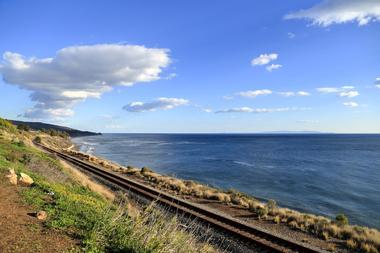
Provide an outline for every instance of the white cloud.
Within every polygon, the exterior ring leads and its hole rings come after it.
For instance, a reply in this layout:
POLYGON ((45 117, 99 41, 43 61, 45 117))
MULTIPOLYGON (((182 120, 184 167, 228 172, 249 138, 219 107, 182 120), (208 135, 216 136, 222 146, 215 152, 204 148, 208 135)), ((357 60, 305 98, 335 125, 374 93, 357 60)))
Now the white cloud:
POLYGON ((321 88, 317 88, 317 91, 323 93, 336 93, 340 91, 340 89, 339 88, 327 87, 323 87, 321 88))
POLYGON ((346 90, 351 90, 356 88, 353 86, 342 86, 341 89, 346 90))
POLYGON ((213 110, 209 108, 202 109, 203 112, 209 113, 213 112, 213 110))
POLYGON ((273 108, 260 108, 242 107, 235 107, 237 108, 233 108, 216 111, 215 113, 265 113, 278 112, 297 111, 309 110, 312 108, 302 107, 293 107, 273 108))
POLYGON ((359 96, 359 92, 357 91, 344 91, 340 93, 339 96, 341 97, 345 97, 352 98, 358 96, 359 96))
POLYGON ((107 44, 100 44, 96 45, 78 46, 67 47, 59 50, 53 58, 27 58, 17 53, 7 52, 3 54, 3 62, 0 66, 0 71, 6 83, 16 85, 23 89, 31 91, 31 100, 36 102, 35 106, 24 113, 24 117, 34 118, 53 117, 67 117, 73 115, 73 108, 75 104, 87 98, 99 98, 103 93, 111 90, 115 85, 131 86, 139 82, 149 82, 161 79, 160 75, 164 68, 170 65, 169 50, 135 45, 107 44))
POLYGON ((222 98, 226 100, 231 100, 235 97, 231 96, 223 96, 222 98))
POLYGON ((312 95, 308 92, 304 91, 300 91, 296 92, 289 91, 287 92, 278 92, 279 95, 286 97, 301 96, 309 96, 312 95))
POLYGON ((266 67, 266 69, 267 71, 272 72, 273 70, 281 68, 283 66, 280 64, 272 64, 266 67))
POLYGON ((278 58, 278 54, 274 53, 270 53, 272 54, 261 54, 259 57, 252 59, 251 63, 253 66, 260 65, 265 65, 278 58))
POLYGON ((297 94, 299 96, 310 96, 311 94, 311 93, 303 91, 298 91, 297 94))
POLYGON ((241 92, 238 93, 239 96, 250 98, 254 98, 261 95, 267 95, 272 94, 272 91, 267 89, 264 89, 260 90, 252 90, 241 92))
POLYGON ((323 0, 318 4, 308 9, 302 10, 286 15, 284 19, 304 19, 311 20, 313 25, 328 26, 334 24, 340 24, 350 22, 357 22, 359 26, 365 25, 372 21, 380 21, 380 1, 376 0, 323 0))
POLYGON ((354 102, 344 102, 343 105, 348 107, 355 108, 353 107, 357 107, 360 105, 358 103, 354 102))
POLYGON ((278 92, 279 95, 286 97, 291 97, 296 95, 296 93, 294 92, 278 92))
POLYGON ((179 106, 187 105, 190 101, 182 98, 167 98, 163 97, 155 100, 156 101, 149 102, 143 103, 145 102, 133 102, 128 104, 123 107, 124 110, 131 112, 142 112, 155 111, 160 109, 163 110, 167 110, 172 109, 179 106))
POLYGON ((340 93, 340 96, 345 97, 345 96, 347 97, 356 96, 360 94, 356 91, 354 91, 355 87, 353 86, 344 86, 340 87, 324 87, 315 89, 319 92, 324 93, 340 93))
POLYGON ((375 79, 375 87, 380 88, 380 77, 379 77, 375 79))
POLYGON ((288 34, 288 38, 293 39, 296 35, 294 33, 290 32, 288 32, 287 36, 288 34))

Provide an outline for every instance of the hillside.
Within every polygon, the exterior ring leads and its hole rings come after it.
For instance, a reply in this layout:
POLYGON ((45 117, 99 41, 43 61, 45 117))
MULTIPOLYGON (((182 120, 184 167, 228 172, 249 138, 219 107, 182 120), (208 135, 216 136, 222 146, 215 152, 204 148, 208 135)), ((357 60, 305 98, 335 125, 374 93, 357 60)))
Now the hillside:
POLYGON ((97 133, 88 131, 83 131, 63 126, 39 122, 28 122, 12 120, 8 120, 11 121, 15 126, 22 125, 26 125, 30 127, 30 128, 34 130, 51 129, 67 132, 71 137, 89 136, 94 135, 101 135, 101 133, 97 133))

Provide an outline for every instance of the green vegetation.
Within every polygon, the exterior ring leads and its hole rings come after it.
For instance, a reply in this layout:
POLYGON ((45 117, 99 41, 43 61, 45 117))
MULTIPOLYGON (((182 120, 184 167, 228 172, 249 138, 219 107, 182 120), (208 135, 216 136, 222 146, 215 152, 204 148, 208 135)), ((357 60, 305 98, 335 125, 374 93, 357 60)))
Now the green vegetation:
POLYGON ((348 225, 349 223, 347 216, 346 216, 343 214, 338 214, 335 219, 337 224, 340 226, 348 225))
POLYGON ((41 133, 42 132, 54 137, 54 136, 58 136, 64 138, 69 138, 69 134, 67 132, 63 131, 61 131, 53 129, 41 129, 41 133))
POLYGON ((42 141, 40 136, 36 136, 33 141, 36 143, 40 144, 42 141))
POLYGON ((29 126, 24 124, 21 124, 17 126, 17 129, 23 131, 30 131, 31 130, 29 126))
POLYGON ((142 167, 141 172, 141 173, 154 172, 148 167, 144 167, 146 166, 142 167))
POLYGON ((17 128, 9 121, 2 118, 0 118, 0 129, 3 129, 12 133, 16 133, 17 132, 17 128))
MULTIPOLYGON (((56 172, 62 177, 63 172, 60 164, 53 158, 46 154, 19 142, 6 140, 0 136, 0 176, 4 175, 5 171, 9 168, 15 169, 17 173, 24 172, 31 176, 34 180, 32 187, 22 189, 21 194, 27 203, 33 206, 38 210, 45 210, 48 214, 48 218, 45 222, 46 227, 63 231, 78 239, 82 242, 81 246, 75 249, 75 252, 206 252, 214 252, 207 244, 197 243, 197 238, 185 231, 177 220, 157 211, 151 206, 132 219, 128 214, 128 208, 108 202, 101 196, 80 185, 71 179, 64 182, 56 175, 50 176, 56 172)), ((2 125, 13 130, 12 126, 2 120, 2 125)))

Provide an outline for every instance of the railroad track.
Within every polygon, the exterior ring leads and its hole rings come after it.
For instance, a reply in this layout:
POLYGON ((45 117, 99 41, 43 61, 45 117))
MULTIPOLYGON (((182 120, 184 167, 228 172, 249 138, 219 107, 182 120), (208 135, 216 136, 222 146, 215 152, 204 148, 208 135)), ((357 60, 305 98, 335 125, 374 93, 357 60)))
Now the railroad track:
POLYGON ((256 247, 267 252, 273 252, 282 253, 289 252, 322 253, 327 253, 327 251, 316 248, 312 246, 277 235, 271 232, 244 222, 226 215, 219 213, 204 207, 170 195, 166 193, 122 176, 114 172, 110 171, 77 158, 36 143, 40 147, 49 152, 52 153, 76 166, 97 176, 126 190, 153 201, 170 208, 178 212, 226 233, 243 241, 254 248, 256 247))

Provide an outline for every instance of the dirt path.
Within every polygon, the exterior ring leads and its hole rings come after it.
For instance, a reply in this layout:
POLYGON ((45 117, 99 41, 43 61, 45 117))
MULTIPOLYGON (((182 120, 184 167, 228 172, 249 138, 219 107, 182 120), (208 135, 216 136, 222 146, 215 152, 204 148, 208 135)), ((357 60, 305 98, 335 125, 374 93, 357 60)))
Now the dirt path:
POLYGON ((56 231, 44 227, 42 222, 30 214, 37 211, 30 207, 24 204, 18 192, 20 188, 9 184, 3 174, 0 173, 0 252, 5 253, 11 252, 14 253, 18 252, 22 253, 35 252, 42 252, 47 253, 52 252, 62 252, 76 246, 78 242, 68 236, 56 231))

